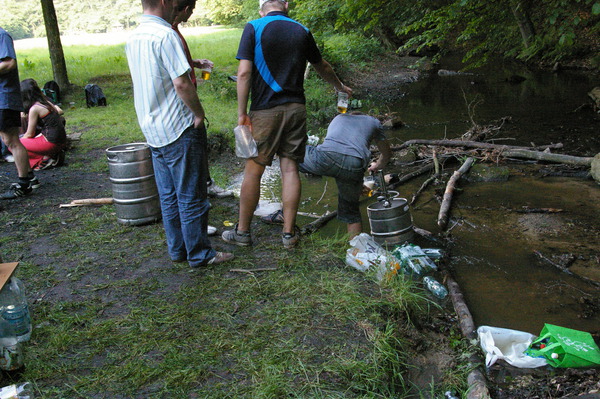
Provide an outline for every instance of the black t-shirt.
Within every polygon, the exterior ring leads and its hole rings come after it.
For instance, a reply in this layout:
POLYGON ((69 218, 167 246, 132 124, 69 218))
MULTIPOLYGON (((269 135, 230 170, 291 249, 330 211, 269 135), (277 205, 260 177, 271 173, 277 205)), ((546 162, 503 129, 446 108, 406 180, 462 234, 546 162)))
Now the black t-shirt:
POLYGON ((289 18, 282 12, 270 12, 267 16, 250 22, 245 26, 236 58, 253 61, 250 110, 268 109, 278 105, 289 103, 305 103, 303 84, 304 80, 304 73, 307 61, 313 64, 320 62, 322 58, 319 50, 312 35, 308 29, 296 21, 289 18))

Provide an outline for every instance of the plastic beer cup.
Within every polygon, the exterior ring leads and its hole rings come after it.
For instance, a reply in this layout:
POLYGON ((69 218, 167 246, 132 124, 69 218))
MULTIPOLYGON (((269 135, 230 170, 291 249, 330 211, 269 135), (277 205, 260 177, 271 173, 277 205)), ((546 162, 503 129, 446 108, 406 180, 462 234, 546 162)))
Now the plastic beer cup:
POLYGON ((338 112, 342 113, 346 113, 348 108, 348 101, 349 95, 345 92, 338 92, 337 99, 337 106, 338 112))
POLYGON ((212 73, 212 68, 208 67, 206 68, 202 68, 201 71, 201 78, 204 80, 208 80, 210 79, 211 71, 212 73))

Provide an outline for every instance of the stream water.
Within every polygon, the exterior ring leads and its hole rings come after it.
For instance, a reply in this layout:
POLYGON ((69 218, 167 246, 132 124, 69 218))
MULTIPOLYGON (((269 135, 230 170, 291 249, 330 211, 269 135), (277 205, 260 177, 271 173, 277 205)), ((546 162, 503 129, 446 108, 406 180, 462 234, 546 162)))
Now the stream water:
MULTIPOLYGON (((600 332, 600 288, 576 276, 600 281, 600 186, 592 180, 579 177, 542 177, 531 173, 533 162, 508 163, 510 175, 507 181, 490 183, 461 181, 454 198, 449 228, 452 241, 449 266, 461 288, 476 324, 515 329, 538 334, 545 323, 596 333, 600 332), (537 253, 557 263, 571 256, 572 276, 540 259, 537 253), (556 214, 521 213, 524 207, 556 209, 556 214)), ((480 125, 502 125, 497 143, 516 145, 562 143, 564 147, 554 152, 590 156, 600 152, 600 115, 593 112, 587 93, 600 83, 600 77, 573 72, 539 73, 517 69, 499 63, 490 68, 467 74, 444 76, 432 73, 402 87, 405 94, 399 101, 385 105, 403 120, 406 126, 385 132, 394 144, 415 138, 426 139, 458 138, 470 128, 472 119, 480 125), (526 79, 519 83, 509 83, 514 74, 526 79), (470 114, 469 106, 476 105, 470 114)), ((333 178, 303 178, 301 213, 319 214, 337 207, 337 190, 333 178)), ((410 210, 415 225, 436 234, 441 232, 436 223, 440 202, 433 200, 434 189, 443 191, 443 187, 429 187, 410 210)), ((268 169, 263 183, 262 196, 265 201, 278 201, 281 195, 277 167, 268 169)), ((410 199, 428 176, 423 176, 397 187, 401 197, 410 199)), ((334 220, 321 230, 321 234, 345 233, 345 225, 334 220)), ((366 206, 376 200, 363 202, 363 228, 369 232, 366 206)), ((459 66, 451 60, 441 68, 458 71, 459 66)), ((445 165, 445 173, 451 173, 459 164, 445 165)), ((312 221, 311 217, 299 216, 299 225, 312 221)), ((386 172, 402 173, 402 166, 395 166, 386 172)), ((419 245, 434 248, 439 246, 422 240, 419 245)))

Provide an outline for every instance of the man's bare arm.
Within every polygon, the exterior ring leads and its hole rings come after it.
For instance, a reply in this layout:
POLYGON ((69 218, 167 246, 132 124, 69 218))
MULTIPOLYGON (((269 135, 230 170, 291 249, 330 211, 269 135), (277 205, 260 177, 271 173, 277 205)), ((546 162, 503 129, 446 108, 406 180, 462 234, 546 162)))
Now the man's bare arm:
POLYGON ((197 94, 196 89, 187 73, 186 73, 173 80, 174 86, 178 96, 182 99, 185 104, 193 113, 195 118, 194 123, 194 127, 198 127, 203 123, 205 116, 204 110, 197 94))
POLYGON ((17 63, 15 59, 11 58, 3 58, 0 62, 0 75, 3 75, 7 73, 16 68, 17 68, 17 63))

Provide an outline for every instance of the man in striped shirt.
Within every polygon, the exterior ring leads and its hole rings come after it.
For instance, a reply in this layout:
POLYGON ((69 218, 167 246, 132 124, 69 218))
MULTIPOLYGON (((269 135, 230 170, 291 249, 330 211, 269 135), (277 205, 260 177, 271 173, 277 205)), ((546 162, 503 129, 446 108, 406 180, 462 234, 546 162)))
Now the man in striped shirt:
POLYGON ((210 204, 207 198, 207 169, 206 164, 207 134, 204 122, 204 110, 189 75, 190 67, 178 35, 171 27, 175 13, 175 0, 142 0, 143 12, 139 25, 133 32, 127 42, 126 51, 134 89, 134 101, 139 124, 151 150, 156 181, 158 189, 169 255, 174 262, 188 261, 191 267, 197 267, 221 263, 232 259, 233 255, 229 253, 215 252, 207 236, 208 216, 210 204))

